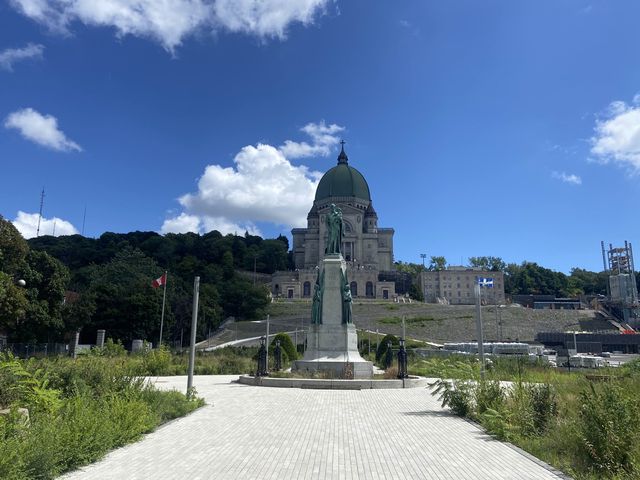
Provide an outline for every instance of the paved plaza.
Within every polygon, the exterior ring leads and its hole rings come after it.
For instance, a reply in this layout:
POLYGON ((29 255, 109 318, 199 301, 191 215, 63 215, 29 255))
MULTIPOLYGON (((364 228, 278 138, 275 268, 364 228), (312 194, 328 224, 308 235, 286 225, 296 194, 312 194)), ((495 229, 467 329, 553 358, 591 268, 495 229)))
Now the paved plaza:
MULTIPOLYGON (((425 388, 351 391, 256 387, 232 383, 238 376, 195 376, 194 383, 199 395, 206 399, 207 405, 192 414, 161 427, 138 442, 112 452, 101 461, 64 476, 64 480, 139 479, 232 479, 236 480, 255 479, 500 479, 537 480, 567 478, 511 446, 493 439, 471 423, 448 413, 425 388)), ((187 377, 161 377, 155 381, 159 388, 185 390, 187 377)))

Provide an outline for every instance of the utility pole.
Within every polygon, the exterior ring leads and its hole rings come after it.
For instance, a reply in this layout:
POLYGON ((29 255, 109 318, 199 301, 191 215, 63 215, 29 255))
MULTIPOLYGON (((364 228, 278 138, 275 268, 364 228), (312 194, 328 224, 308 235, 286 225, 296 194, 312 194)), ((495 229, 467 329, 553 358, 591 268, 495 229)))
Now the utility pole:
POLYGON ((195 350, 196 336, 198 312, 199 290, 200 277, 196 276, 194 279, 193 296, 193 308, 192 317, 191 336, 190 355, 188 371, 187 396, 188 397, 192 396, 193 380, 193 375, 195 359, 195 350))
POLYGON ((37 238, 39 235, 40 227, 43 211, 43 206, 45 194, 44 186, 41 193, 40 206, 39 215, 38 220, 36 236, 37 238))
POLYGON ((84 236, 85 229, 86 213, 86 205, 85 205, 83 214, 82 229, 81 235, 84 236))

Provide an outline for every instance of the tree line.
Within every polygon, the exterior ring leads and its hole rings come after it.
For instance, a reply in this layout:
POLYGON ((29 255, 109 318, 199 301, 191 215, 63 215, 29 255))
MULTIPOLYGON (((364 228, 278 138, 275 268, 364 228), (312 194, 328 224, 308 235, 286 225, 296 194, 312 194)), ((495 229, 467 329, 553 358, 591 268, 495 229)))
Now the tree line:
POLYGON ((192 306, 192 288, 194 276, 200 276, 199 339, 214 330, 229 316, 245 319, 260 318, 268 303, 268 288, 252 279, 252 272, 268 273, 289 268, 291 260, 286 236, 268 239, 250 235, 223 235, 216 231, 201 235, 192 233, 160 235, 154 232, 106 233, 95 239, 76 235, 58 237, 44 236, 25 241, 12 224, 0 217, 0 333, 8 336, 10 342, 48 342, 63 341, 72 332, 80 330, 82 342, 93 343, 97 329, 106 329, 109 336, 127 342, 135 338, 158 342, 163 288, 152 288, 151 282, 168 270, 167 297, 163 341, 176 341, 188 337, 192 306), (18 281, 25 280, 24 288, 18 281))

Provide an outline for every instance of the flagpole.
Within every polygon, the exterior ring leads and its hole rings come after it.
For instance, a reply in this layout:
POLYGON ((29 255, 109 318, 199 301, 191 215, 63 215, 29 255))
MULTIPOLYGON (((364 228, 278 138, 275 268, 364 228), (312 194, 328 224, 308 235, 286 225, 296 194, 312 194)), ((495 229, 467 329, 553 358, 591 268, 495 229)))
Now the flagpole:
POLYGON ((168 273, 169 272, 165 271, 165 278, 163 294, 163 298, 162 309, 161 318, 160 333, 159 337, 158 348, 160 348, 162 343, 163 327, 164 316, 165 310, 165 306, 166 292, 168 277, 168 273))

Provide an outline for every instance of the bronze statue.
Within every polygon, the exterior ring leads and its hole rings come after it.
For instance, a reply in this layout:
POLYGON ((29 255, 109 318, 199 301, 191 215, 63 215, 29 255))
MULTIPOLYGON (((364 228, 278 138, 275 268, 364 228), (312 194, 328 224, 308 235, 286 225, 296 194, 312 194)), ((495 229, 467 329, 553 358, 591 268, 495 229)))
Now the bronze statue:
POLYGON ((312 324, 322 324, 322 300, 323 288, 324 272, 318 272, 318 276, 315 284, 314 291, 312 307, 312 324))
POLYGON ((344 284, 342 292, 342 298, 343 302, 342 307, 342 323, 348 324, 352 324, 352 297, 349 284, 344 284))
POLYGON ((331 211, 327 216, 326 221, 328 234, 327 241, 327 246, 325 250, 326 254, 341 254, 341 245, 343 234, 343 230, 342 211, 335 204, 331 204, 331 211))

